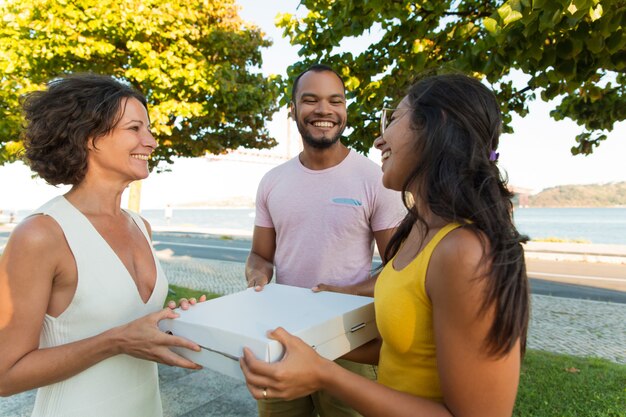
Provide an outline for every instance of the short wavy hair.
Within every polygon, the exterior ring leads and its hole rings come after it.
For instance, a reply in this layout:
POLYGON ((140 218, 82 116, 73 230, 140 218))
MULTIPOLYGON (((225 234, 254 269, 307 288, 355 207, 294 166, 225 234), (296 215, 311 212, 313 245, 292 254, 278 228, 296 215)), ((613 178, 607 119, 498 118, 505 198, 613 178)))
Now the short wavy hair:
POLYGON ((30 168, 51 185, 67 184, 72 185, 79 184, 85 177, 88 166, 88 148, 90 140, 95 140, 109 133, 119 121, 123 113, 121 109, 124 99, 135 98, 147 109, 147 102, 142 93, 108 76, 93 74, 75 74, 50 81, 45 90, 31 92, 22 97, 21 103, 26 122, 22 138, 25 150, 24 157, 30 168))

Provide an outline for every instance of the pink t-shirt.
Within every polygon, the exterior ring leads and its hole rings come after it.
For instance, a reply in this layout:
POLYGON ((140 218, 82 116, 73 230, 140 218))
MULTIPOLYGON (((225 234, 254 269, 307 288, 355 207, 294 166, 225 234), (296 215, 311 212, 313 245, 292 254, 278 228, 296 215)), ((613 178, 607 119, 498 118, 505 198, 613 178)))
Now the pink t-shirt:
POLYGON ((339 165, 323 170, 311 170, 303 166, 297 157, 269 171, 260 182, 256 199, 256 226, 274 228, 276 232, 276 250, 274 262, 277 283, 309 288, 319 283, 338 285, 348 285, 364 281, 369 277, 374 246, 373 232, 396 227, 406 212, 398 192, 386 189, 382 185, 380 167, 364 156, 352 151, 339 165))

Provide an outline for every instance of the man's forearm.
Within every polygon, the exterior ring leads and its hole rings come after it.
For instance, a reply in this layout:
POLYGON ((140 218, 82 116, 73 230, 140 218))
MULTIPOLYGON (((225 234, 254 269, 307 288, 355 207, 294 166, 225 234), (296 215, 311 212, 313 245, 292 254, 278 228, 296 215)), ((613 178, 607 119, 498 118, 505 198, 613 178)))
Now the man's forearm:
POLYGON ((267 260, 253 252, 251 252, 246 262, 245 273, 247 281, 249 286, 263 285, 270 282, 273 275, 273 271, 274 267, 273 263, 267 260))
POLYGON ((375 284, 378 274, 375 274, 364 281, 359 283, 345 286, 330 285, 322 283, 316 285, 313 289, 315 291, 329 291, 348 294, 363 296, 373 297, 375 284))
POLYGON ((350 286, 351 293, 355 295, 365 296, 372 297, 374 296, 374 289, 376 281, 378 274, 375 275, 368 278, 368 279, 357 284, 354 284, 350 286))

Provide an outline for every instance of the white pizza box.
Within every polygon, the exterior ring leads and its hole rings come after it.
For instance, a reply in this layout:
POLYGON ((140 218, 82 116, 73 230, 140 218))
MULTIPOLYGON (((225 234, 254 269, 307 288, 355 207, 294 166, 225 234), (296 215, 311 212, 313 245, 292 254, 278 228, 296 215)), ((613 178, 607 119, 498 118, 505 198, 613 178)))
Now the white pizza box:
POLYGON ((283 355, 283 346, 278 342, 267 337, 267 332, 281 326, 313 347, 321 356, 333 360, 377 337, 373 298, 329 292, 313 292, 309 289, 270 283, 259 293, 252 288, 197 304, 186 311, 177 308, 178 318, 162 320, 159 324, 160 329, 189 339, 201 346, 201 352, 196 352, 182 348, 171 348, 177 353, 203 366, 239 379, 244 379, 238 362, 243 353, 243 348, 248 347, 256 357, 267 362, 279 361, 283 355))

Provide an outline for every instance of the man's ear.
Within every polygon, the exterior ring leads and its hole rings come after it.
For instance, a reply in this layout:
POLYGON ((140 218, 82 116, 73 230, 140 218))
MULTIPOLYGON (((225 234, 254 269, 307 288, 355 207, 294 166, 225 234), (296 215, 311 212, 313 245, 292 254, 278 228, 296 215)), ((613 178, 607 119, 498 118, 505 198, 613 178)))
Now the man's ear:
POLYGON ((291 120, 296 120, 296 108, 294 103, 292 102, 291 101, 289 105, 290 117, 293 119, 291 120))

